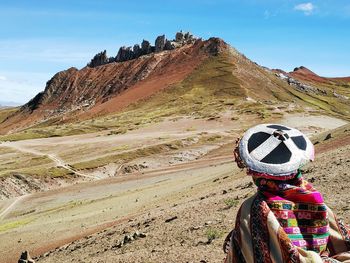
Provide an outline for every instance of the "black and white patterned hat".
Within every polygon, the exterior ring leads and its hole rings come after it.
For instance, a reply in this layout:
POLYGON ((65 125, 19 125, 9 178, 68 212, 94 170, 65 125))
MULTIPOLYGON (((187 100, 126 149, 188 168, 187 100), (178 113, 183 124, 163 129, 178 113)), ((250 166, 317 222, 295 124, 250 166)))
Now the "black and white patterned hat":
POLYGON ((239 144, 239 155, 242 160, 249 169, 260 173, 264 173, 277 176, 281 176, 294 173, 305 164, 309 161, 314 159, 314 147, 310 140, 302 133, 298 130, 285 126, 277 124, 262 124, 251 128, 245 133, 239 144))

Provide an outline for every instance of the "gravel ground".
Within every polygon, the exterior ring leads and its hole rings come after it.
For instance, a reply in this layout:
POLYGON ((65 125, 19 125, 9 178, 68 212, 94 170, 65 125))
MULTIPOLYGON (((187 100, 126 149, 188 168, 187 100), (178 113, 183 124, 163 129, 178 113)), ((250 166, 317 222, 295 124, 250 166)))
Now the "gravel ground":
MULTIPOLYGON (((193 187, 186 192, 167 200, 164 205, 151 210, 137 218, 132 219, 125 223, 113 227, 79 240, 50 252, 38 258, 38 262, 203 262, 222 262, 224 255, 222 251, 222 246, 225 236, 233 228, 236 214, 241 203, 249 196, 255 192, 255 187, 251 184, 251 179, 242 172, 234 174, 224 175, 213 181, 193 187), (129 238, 130 234, 136 238, 129 238), (126 241, 122 244, 122 240, 126 241)), ((347 224, 350 220, 350 182, 349 178, 350 164, 350 145, 343 144, 317 155, 316 161, 304 168, 304 176, 312 182, 317 189, 323 193, 327 204, 333 209, 340 219, 344 219, 347 224)), ((337 143, 333 140, 333 146, 337 143)))

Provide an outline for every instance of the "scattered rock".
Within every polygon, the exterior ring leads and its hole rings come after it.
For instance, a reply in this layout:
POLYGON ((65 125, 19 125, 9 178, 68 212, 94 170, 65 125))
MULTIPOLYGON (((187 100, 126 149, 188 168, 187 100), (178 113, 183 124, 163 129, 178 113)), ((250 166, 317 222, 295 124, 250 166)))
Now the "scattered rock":
POLYGON ((285 81, 291 86, 300 91, 306 93, 311 93, 321 95, 327 95, 327 93, 325 90, 319 89, 319 88, 304 84, 297 80, 282 73, 275 73, 276 76, 285 81))
POLYGON ((345 100, 349 100, 349 97, 348 97, 344 95, 339 94, 334 91, 333 90, 333 95, 334 97, 339 98, 345 100))
POLYGON ((246 184, 241 186, 240 189, 245 189, 253 187, 253 182, 248 182, 250 183, 246 183, 246 184))
POLYGON ((32 256, 30 256, 28 251, 24 251, 21 253, 20 260, 19 258, 18 263, 35 263, 35 261, 30 257, 32 256))
POLYGON ((190 227, 189 231, 190 230, 191 231, 198 230, 204 227, 200 225, 198 226, 196 226, 190 227))
POLYGON ((122 172, 122 173, 126 174, 124 173, 129 173, 136 172, 140 171, 146 168, 148 168, 148 166, 144 164, 135 164, 131 165, 128 165, 123 167, 122 172))
POLYGON ((207 238, 198 238, 197 240, 196 238, 195 245, 195 246, 206 245, 210 244, 212 242, 207 238))
POLYGON ((328 133, 325 138, 324 140, 328 140, 332 138, 332 137, 331 133, 328 133))
POLYGON ((213 222, 212 221, 208 221, 206 222, 205 223, 206 226, 213 224, 213 222))
POLYGON ((165 222, 166 223, 170 222, 178 218, 177 216, 173 216, 173 217, 166 219, 165 222))
POLYGON ((132 242, 133 241, 138 239, 139 238, 145 238, 147 235, 144 233, 138 231, 138 230, 134 232, 135 233, 125 235, 122 240, 117 240, 117 242, 110 248, 114 249, 123 247, 124 245, 132 242))

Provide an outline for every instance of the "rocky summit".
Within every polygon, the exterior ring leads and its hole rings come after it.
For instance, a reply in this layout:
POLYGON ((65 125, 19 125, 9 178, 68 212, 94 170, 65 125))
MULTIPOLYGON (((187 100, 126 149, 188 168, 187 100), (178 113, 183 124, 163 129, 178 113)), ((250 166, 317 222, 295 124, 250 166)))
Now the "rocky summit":
POLYGON ((187 44, 192 44, 198 39, 188 32, 185 33, 181 31, 176 33, 174 40, 168 40, 165 35, 161 35, 156 38, 154 46, 151 45, 149 41, 145 40, 142 41, 141 46, 137 44, 128 47, 124 46, 120 47, 118 52, 115 57, 108 57, 105 50, 95 55, 87 65, 87 66, 92 68, 95 67, 114 62, 122 62, 138 58, 141 56, 146 55, 151 53, 160 52, 166 50, 170 50, 181 47, 187 44))
MULTIPOLYGON (((194 37, 190 32, 176 32, 174 39, 169 39, 163 34, 155 38, 154 45, 145 39, 139 44, 121 47, 115 57, 108 57, 106 50, 95 55, 86 68, 79 69, 72 67, 57 73, 46 83, 45 89, 20 108, 6 113, 0 120, 0 134, 8 134, 24 130, 35 125, 41 126, 66 123, 75 123, 122 112, 128 107, 142 101, 146 101, 156 94, 168 90, 181 94, 183 90, 175 91, 175 87, 183 86, 190 81, 189 89, 196 95, 190 94, 186 98, 191 98, 189 105, 201 105, 208 98, 201 93, 213 93, 215 99, 253 101, 264 104, 282 100, 292 102, 297 101, 319 107, 331 114, 339 114, 349 117, 349 78, 327 78, 321 77, 304 67, 298 67, 292 72, 287 73, 281 70, 272 70, 263 67, 253 62, 229 45, 222 39, 213 37, 206 40, 194 37), (214 92, 214 86, 219 90, 214 92)), ((85 129, 76 129, 73 133, 85 132, 85 129)), ((36 130, 37 137, 46 136, 36 130)), ((93 129, 100 129, 95 124, 93 129)))
POLYGON ((172 41, 162 34, 152 42, 145 40, 130 47, 122 47, 111 59, 105 50, 96 55, 89 65, 80 69, 72 67, 54 74, 40 93, 21 107, 0 109, 0 218, 1 224, 0 263, 30 263, 75 262, 95 263, 101 262, 222 262, 224 256, 222 249, 226 233, 231 232, 240 204, 257 190, 244 172, 234 165, 232 151, 234 142, 245 130, 258 123, 279 123, 299 129, 312 136, 316 147, 317 157, 312 166, 303 168, 303 173, 321 190, 328 201, 327 205, 348 222, 350 218, 349 208, 350 192, 349 172, 350 130, 350 78, 324 78, 303 67, 298 67, 292 72, 268 69, 255 63, 220 38, 196 39, 188 33, 178 32, 172 41))

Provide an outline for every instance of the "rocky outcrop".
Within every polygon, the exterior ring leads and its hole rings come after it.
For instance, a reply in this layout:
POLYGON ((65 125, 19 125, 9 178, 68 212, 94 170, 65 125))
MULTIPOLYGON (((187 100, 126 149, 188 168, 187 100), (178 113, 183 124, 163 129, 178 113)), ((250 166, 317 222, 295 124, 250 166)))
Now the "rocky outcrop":
POLYGON ((184 39, 184 35, 182 31, 178 32, 177 32, 175 37, 175 41, 178 42, 182 42, 184 39))
POLYGON ((176 48, 176 46, 173 41, 167 40, 166 40, 164 48, 166 50, 171 50, 176 48))
POLYGON ((160 35, 162 36, 158 36, 155 41, 155 52, 159 52, 164 50, 165 45, 166 41, 165 35, 160 35))
MULTIPOLYGON (((89 67, 95 67, 106 64, 111 62, 107 55, 107 53, 105 49, 104 51, 97 54, 91 60, 88 64, 89 67)), ((113 58, 112 59, 113 61, 113 58)))
POLYGON ((139 44, 135 44, 133 47, 133 52, 135 57, 140 57, 142 54, 142 50, 139 44))
POLYGON ((131 52, 141 56, 125 62, 115 62, 93 67, 85 67, 81 69, 71 68, 55 74, 47 83, 45 89, 0 124, 0 132, 5 133, 51 120, 55 123, 67 122, 91 118, 119 111, 131 104, 146 98, 159 91, 181 81, 208 57, 217 54, 217 50, 222 50, 225 45, 228 52, 229 46, 222 40, 215 39, 205 40, 198 39, 191 45, 185 45, 179 48, 182 44, 169 40, 165 42, 164 51, 158 53, 152 52, 152 47, 148 41, 144 41, 142 46, 121 49, 118 59, 129 59, 131 52))
POLYGON ((150 42, 146 40, 143 40, 141 46, 142 51, 142 55, 144 55, 148 54, 152 52, 152 48, 150 42))
POLYGON ((133 59, 135 56, 133 51, 131 47, 126 47, 124 46, 120 48, 117 55, 115 59, 115 62, 121 62, 133 59))
POLYGON ((276 76, 285 81, 291 86, 300 91, 306 93, 311 93, 321 95, 327 95, 327 93, 326 91, 316 87, 314 87, 310 85, 305 84, 285 74, 280 72, 281 73, 275 73, 276 76))
POLYGON ((188 32, 185 33, 181 31, 176 33, 175 39, 171 40, 166 39, 165 35, 158 36, 155 41, 155 46, 152 46, 149 41, 145 40, 142 41, 141 46, 138 44, 136 44, 132 47, 126 47, 124 46, 120 48, 115 58, 113 57, 108 58, 106 50, 95 55, 91 62, 86 65, 92 68, 106 64, 114 62, 122 62, 138 58, 141 56, 150 54, 154 52, 161 52, 165 50, 172 50, 183 46, 189 44, 193 44, 198 39, 188 32))

